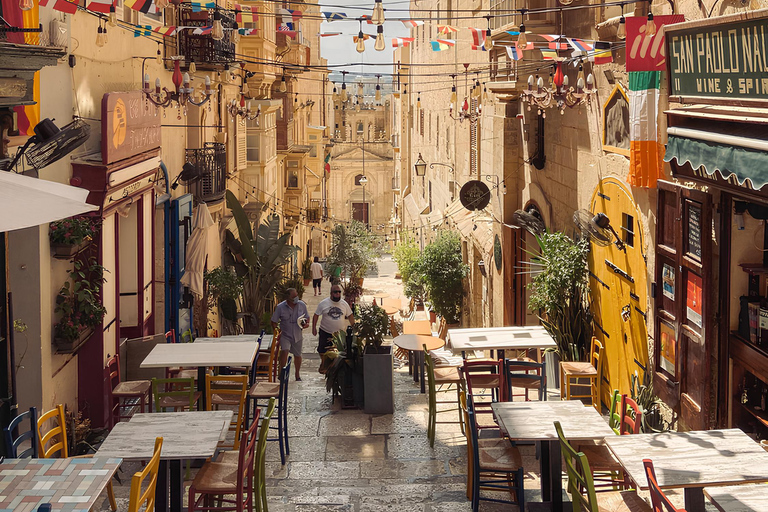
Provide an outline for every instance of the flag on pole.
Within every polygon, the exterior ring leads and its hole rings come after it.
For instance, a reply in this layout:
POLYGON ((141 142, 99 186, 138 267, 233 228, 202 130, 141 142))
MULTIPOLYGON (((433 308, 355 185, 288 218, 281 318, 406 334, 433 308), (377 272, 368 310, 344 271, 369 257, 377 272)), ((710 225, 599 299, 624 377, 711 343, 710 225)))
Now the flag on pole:
POLYGON ((408 47, 410 43, 414 41, 414 38, 410 37, 404 37, 400 38, 393 38, 392 41, 392 47, 396 48, 401 46, 404 47, 408 47))
POLYGON ((237 23, 253 23, 257 21, 258 17, 257 8, 254 6, 235 4, 235 10, 237 11, 236 18, 237 23))
POLYGON ((663 178, 663 151, 658 142, 658 127, 657 122, 658 116, 660 71, 644 71, 642 72, 629 72, 629 95, 630 166, 628 182, 634 186, 655 188, 658 179, 663 178))
POLYGON ((293 23, 283 23, 277 26, 276 31, 283 34, 288 37, 295 39, 298 33, 293 29, 293 23))
POLYGON ((568 42, 557 42, 561 39, 564 39, 560 35, 540 34, 538 35, 549 42, 548 47, 553 50, 564 50, 568 48, 568 42))
POLYGON ((486 34, 484 29, 473 28, 469 27, 469 29, 472 34, 473 42, 473 46, 484 46, 486 39, 486 34))
POLYGON ((414 28, 423 25, 424 23, 423 21, 411 20, 401 20, 401 21, 405 27, 410 28, 414 28))
POLYGON ((574 38, 567 38, 568 43, 573 47, 573 49, 577 51, 588 52, 593 50, 593 45, 590 44, 580 39, 574 38))
POLYGON ((590 56, 589 60, 597 64, 604 64, 608 63, 613 62, 611 47, 611 42, 605 42, 597 41, 594 45, 594 53, 590 56))
POLYGON ((301 11, 281 8, 280 13, 283 19, 283 23, 286 23, 288 21, 298 22, 302 17, 303 15, 301 11))
POLYGON ((347 15, 345 13, 335 12, 323 12, 323 14, 328 22, 337 21, 342 20, 347 18, 347 15))
POLYGON ((340 32, 334 32, 330 33, 323 33, 317 34, 321 37, 328 37, 337 36, 343 34, 340 32))
POLYGON ((105 14, 108 14, 113 4, 113 0, 94 0, 89 2, 87 8, 89 10, 105 14))
POLYGON ((448 25, 437 25, 438 29, 438 33, 443 34, 448 34, 458 32, 458 28, 454 26, 448 25))
POLYGON ((331 167, 330 163, 331 155, 332 154, 328 153, 325 158, 324 163, 324 167, 325 171, 330 173, 331 167))
POLYGON ((435 41, 430 41, 431 46, 433 51, 443 51, 455 46, 455 41, 449 40, 438 39, 435 41))
MULTIPOLYGON (((74 14, 77 10, 77 4, 70 2, 66 0, 57 0, 52 9, 69 14, 74 14)), ((148 5, 149 7, 149 0, 146 0, 148 5)))

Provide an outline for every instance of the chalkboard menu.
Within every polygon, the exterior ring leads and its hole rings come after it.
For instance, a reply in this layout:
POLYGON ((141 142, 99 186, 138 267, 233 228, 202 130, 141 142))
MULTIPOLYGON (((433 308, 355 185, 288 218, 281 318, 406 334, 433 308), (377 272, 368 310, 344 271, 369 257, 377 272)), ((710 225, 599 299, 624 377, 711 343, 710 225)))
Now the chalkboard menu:
POLYGON ((702 256, 701 234, 701 207, 689 202, 688 205, 688 217, 687 242, 688 248, 687 252, 700 260, 702 256))

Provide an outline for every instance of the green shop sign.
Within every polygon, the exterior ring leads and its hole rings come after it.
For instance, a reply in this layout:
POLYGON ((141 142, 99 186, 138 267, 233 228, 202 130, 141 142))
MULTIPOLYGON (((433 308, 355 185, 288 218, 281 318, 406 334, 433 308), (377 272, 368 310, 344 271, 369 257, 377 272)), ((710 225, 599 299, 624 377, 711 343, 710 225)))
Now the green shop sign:
POLYGON ((768 18, 762 18, 678 29, 668 26, 666 38, 669 72, 670 96, 683 97, 720 98, 733 101, 741 99, 768 99, 768 18))

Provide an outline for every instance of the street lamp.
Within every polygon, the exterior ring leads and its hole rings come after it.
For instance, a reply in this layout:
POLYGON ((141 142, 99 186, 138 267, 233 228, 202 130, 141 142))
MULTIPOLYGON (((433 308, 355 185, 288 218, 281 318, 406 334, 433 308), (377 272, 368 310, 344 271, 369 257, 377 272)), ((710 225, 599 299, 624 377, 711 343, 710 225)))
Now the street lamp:
POLYGON ((423 159, 421 153, 419 153, 418 158, 414 165, 414 168, 417 176, 424 177, 426 172, 426 163, 423 159))
POLYGON ((367 177, 364 175, 360 177, 359 182, 360 184, 363 188, 363 209, 364 207, 363 213, 364 213, 366 228, 368 225, 368 209, 365 197, 365 185, 366 185, 368 181, 367 177))

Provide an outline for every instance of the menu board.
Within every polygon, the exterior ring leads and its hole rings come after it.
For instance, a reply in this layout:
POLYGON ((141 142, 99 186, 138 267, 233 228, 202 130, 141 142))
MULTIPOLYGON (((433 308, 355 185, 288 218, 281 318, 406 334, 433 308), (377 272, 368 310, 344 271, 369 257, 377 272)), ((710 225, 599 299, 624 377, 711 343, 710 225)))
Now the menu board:
POLYGON ((702 251, 701 238, 702 234, 701 217, 702 211, 699 205, 688 202, 687 239, 687 252, 692 255, 701 260, 702 256, 702 251))

